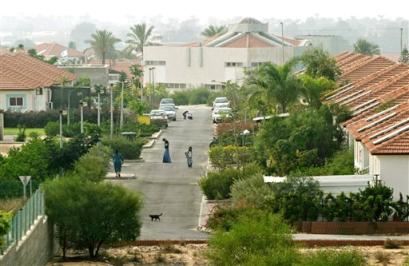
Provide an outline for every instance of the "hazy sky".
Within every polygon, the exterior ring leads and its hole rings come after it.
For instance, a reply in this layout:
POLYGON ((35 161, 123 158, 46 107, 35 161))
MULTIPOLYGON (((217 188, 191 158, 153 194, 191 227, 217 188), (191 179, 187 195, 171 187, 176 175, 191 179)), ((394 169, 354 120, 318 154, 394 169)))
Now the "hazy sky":
POLYGON ((313 16, 328 17, 369 17, 383 16, 389 18, 394 18, 398 17, 409 18, 409 0, 335 0, 260 0, 203 0, 199 1, 191 0, 116 0, 112 1, 102 0, 27 0, 10 1, 0 0, 0 15, 7 16, 35 16, 39 15, 48 16, 64 16, 83 17, 121 24, 126 23, 130 20, 141 19, 157 16, 185 19, 194 16, 200 18, 201 22, 205 23, 213 18, 226 19, 237 17, 251 16, 259 19, 268 18, 281 18, 302 19, 313 16))

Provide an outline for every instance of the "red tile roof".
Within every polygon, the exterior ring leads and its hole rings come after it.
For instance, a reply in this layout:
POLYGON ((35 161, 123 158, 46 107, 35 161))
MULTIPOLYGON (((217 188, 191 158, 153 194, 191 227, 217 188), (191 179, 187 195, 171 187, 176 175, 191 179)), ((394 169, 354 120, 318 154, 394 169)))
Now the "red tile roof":
POLYGON ((17 53, 13 54, 8 54, 0 55, 0 89, 7 90, 7 89, 16 90, 32 89, 49 86, 60 83, 64 77, 65 78, 70 81, 74 80, 75 76, 71 73, 57 68, 57 67, 34 58, 24 53, 17 53))
POLYGON ((36 49, 37 53, 43 55, 47 57, 51 57, 55 56, 59 58, 63 56, 62 54, 65 52, 67 53, 66 56, 71 57, 75 57, 79 58, 83 56, 85 56, 81 52, 64 46, 57 43, 42 43, 38 45, 37 44, 36 49))

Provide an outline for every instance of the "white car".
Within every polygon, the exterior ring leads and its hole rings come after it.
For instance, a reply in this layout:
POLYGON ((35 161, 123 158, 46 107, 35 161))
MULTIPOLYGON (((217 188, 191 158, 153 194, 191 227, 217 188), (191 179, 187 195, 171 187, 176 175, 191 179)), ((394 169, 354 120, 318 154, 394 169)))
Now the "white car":
POLYGON ((213 102, 213 108, 212 108, 213 110, 219 108, 225 107, 229 107, 230 103, 228 99, 226 98, 228 97, 217 97, 213 102))
POLYGON ((232 109, 228 107, 220 107, 222 108, 217 108, 213 110, 212 117, 213 123, 216 123, 221 122, 225 120, 231 119, 232 117, 232 109))
POLYGON ((171 120, 176 121, 176 113, 175 108, 170 105, 162 105, 161 107, 160 105, 160 110, 163 110, 166 114, 168 119, 171 120))
POLYGON ((165 111, 163 110, 151 110, 151 112, 149 114, 151 120, 156 120, 167 119, 167 116, 165 111))
POLYGON ((177 109, 175 105, 174 100, 171 98, 162 98, 159 105, 159 109, 163 109, 161 107, 167 106, 171 106, 175 109, 177 109))

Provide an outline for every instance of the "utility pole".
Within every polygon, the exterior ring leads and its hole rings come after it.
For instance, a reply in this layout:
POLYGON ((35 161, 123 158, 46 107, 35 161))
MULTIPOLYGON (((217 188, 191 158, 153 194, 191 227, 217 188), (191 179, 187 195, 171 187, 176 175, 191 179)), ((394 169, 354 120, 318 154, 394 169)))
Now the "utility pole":
POLYGON ((60 142, 60 149, 64 148, 63 147, 63 131, 62 118, 63 112, 62 108, 59 112, 59 126, 60 142))
POLYGON ((100 91, 100 89, 99 87, 97 94, 98 99, 98 103, 97 112, 98 110, 97 117, 97 123, 98 127, 100 127, 100 123, 101 107, 100 91))
POLYGON ((113 118, 113 85, 111 82, 110 89, 110 139, 112 139, 113 135, 113 121, 114 123, 113 118))
POLYGON ((120 115, 120 129, 122 129, 123 125, 123 111, 124 105, 123 107, 124 101, 124 81, 122 81, 121 94, 121 100, 120 115))
POLYGON ((84 134, 84 128, 83 113, 83 104, 84 104, 82 100, 80 103, 80 126, 81 134, 84 134))
POLYGON ((285 60, 284 49, 285 51, 284 46, 284 33, 283 26, 284 28, 283 23, 284 22, 280 22, 281 26, 282 40, 282 64, 284 65, 285 60))
POLYGON ((402 56, 403 46, 403 27, 401 27, 400 30, 400 53, 402 56))

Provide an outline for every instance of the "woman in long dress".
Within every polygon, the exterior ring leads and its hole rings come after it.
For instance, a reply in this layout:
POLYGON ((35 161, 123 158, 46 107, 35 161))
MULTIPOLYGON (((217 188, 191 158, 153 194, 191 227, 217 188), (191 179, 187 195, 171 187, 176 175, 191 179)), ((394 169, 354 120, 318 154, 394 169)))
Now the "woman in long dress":
POLYGON ((122 155, 120 154, 118 150, 115 150, 115 152, 113 156, 113 162, 114 168, 116 175, 117 178, 120 178, 121 170, 122 165, 124 160, 123 159, 122 155))
POLYGON ((169 141, 167 139, 163 138, 164 146, 165 150, 164 151, 163 159, 163 163, 171 163, 171 159, 169 151, 169 141))

